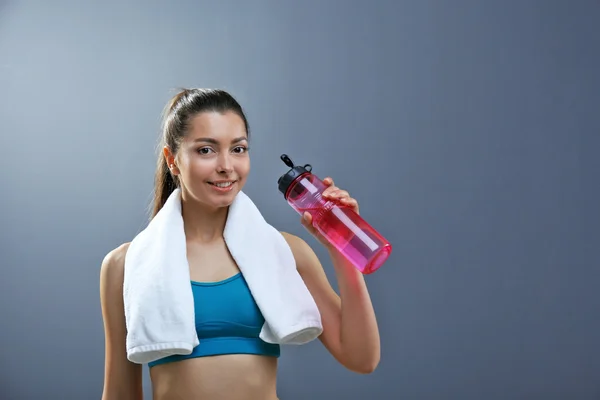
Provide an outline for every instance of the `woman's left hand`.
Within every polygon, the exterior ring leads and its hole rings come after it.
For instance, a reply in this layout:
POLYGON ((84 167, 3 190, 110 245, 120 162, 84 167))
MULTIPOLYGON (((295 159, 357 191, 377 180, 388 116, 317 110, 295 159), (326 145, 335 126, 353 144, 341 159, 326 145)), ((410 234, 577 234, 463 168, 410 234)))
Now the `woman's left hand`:
MULTIPOLYGON (((330 177, 326 177, 323 181, 327 188, 322 192, 322 198, 336 202, 341 207, 348 207, 358 214, 359 214, 359 206, 357 200, 351 197, 348 192, 335 186, 333 179, 330 177)), ((309 212, 305 212, 302 217, 301 220, 302 225, 318 240, 327 248, 331 248, 332 246, 320 233, 312 224, 312 216, 309 212)))

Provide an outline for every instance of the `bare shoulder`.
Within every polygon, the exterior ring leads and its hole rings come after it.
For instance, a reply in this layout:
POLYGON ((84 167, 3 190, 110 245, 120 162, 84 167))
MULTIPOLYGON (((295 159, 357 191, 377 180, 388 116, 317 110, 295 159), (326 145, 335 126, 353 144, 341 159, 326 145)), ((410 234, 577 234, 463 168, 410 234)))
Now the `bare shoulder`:
POLYGON ((113 249, 107 253, 103 261, 103 267, 104 265, 108 266, 119 265, 119 264, 124 265, 125 257, 130 244, 130 242, 122 244, 114 249, 113 249))
POLYGON ((289 232, 280 231, 280 233, 284 238, 293 250, 297 248, 301 247, 305 245, 308 246, 308 244, 301 238, 295 235, 288 233, 289 232))
POLYGON ((298 236, 282 231, 280 232, 290 247, 294 256, 297 266, 297 268, 300 273, 304 273, 316 270, 322 269, 322 266, 316 254, 310 245, 303 239, 298 236))
POLYGON ((113 249, 106 254, 102 262, 101 267, 101 278, 107 280, 111 282, 115 279, 120 278, 122 279, 124 271, 125 257, 130 244, 130 242, 122 244, 114 249, 113 249))

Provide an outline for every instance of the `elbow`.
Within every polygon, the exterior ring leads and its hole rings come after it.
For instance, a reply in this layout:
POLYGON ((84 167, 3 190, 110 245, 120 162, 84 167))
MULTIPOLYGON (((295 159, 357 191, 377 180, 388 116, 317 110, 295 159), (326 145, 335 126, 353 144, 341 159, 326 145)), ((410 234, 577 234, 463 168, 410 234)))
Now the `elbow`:
POLYGON ((359 374, 367 375, 373 373, 377 369, 379 362, 380 361, 374 361, 376 362, 364 363, 359 366, 359 367, 354 369, 354 373, 355 372, 359 374))
POLYGON ((376 370, 379 364, 380 360, 379 354, 374 356, 366 359, 361 360, 357 360, 351 363, 347 363, 345 366, 347 369, 358 374, 366 375, 371 374, 376 370))

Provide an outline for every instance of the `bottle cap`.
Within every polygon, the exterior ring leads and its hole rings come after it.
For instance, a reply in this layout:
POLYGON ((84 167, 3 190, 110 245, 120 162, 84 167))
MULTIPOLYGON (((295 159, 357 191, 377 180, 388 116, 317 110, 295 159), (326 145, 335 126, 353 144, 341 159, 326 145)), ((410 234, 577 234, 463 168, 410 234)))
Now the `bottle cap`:
POLYGON ((309 163, 303 166, 294 166, 293 162, 286 154, 282 154, 280 158, 287 166, 291 168, 287 173, 281 176, 278 180, 278 187, 280 192, 285 195, 289 187, 296 178, 305 173, 312 171, 312 167, 309 163))

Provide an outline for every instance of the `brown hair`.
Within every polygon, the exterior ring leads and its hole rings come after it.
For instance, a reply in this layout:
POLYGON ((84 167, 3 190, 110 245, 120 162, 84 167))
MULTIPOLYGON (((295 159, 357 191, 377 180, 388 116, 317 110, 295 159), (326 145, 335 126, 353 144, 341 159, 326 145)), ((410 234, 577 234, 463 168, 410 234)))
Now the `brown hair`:
POLYGON ((165 108, 163 115, 162 132, 158 150, 158 156, 155 177, 153 208, 151 215, 151 219, 159 212, 172 192, 180 185, 178 179, 171 174, 162 151, 164 146, 168 146, 172 153, 176 154, 183 138, 185 137, 189 121, 192 117, 199 113, 209 111, 223 112, 232 111, 241 117, 245 125, 247 136, 250 134, 248 122, 241 106, 233 96, 224 90, 216 89, 209 89, 196 88, 192 89, 183 89, 170 99, 165 108))

